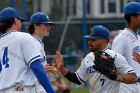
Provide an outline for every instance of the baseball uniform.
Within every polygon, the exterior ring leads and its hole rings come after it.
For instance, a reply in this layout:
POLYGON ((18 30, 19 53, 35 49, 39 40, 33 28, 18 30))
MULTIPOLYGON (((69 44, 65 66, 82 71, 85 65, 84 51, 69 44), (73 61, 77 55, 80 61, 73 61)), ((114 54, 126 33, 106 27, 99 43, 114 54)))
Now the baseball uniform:
MULTIPOLYGON (((78 79, 81 83, 87 80, 88 79, 89 79, 90 87, 90 92, 93 93, 117 93, 119 92, 120 82, 114 81, 109 79, 105 76, 97 71, 93 68, 94 63, 93 61, 95 60, 94 53, 92 52, 90 52, 83 60, 79 69, 77 70, 76 74, 78 79)), ((124 57, 120 55, 119 54, 112 51, 113 50, 105 49, 104 52, 108 53, 111 57, 115 58, 115 63, 114 61, 117 71, 119 72, 117 73, 123 75, 121 74, 131 73, 135 73, 135 72, 128 64, 124 57)))
MULTIPOLYGON (((133 58, 132 56, 132 52, 140 52, 140 38, 138 34, 136 33, 135 33, 128 28, 125 28, 113 41, 112 48, 114 51, 124 56, 126 59, 129 65, 133 67, 132 68, 136 71, 136 74, 139 78, 140 76, 140 64, 134 60, 131 58, 133 58)), ((140 93, 140 88, 139 90, 140 84, 140 83, 136 83, 134 84, 121 84, 120 91, 120 93, 126 93, 126 91, 128 91, 127 93, 140 93)))
MULTIPOLYGON (((30 64, 34 61, 42 58, 40 53, 36 47, 32 36, 28 34, 20 32, 18 32, 14 30, 11 31, 6 33, 2 35, 1 34, 0 41, 0 61, 0 92, 2 91, 6 91, 9 87, 9 89, 16 86, 18 84, 20 84, 25 87, 30 87, 34 88, 34 86, 37 80, 34 74, 30 68, 30 64)), ((28 91, 26 91, 26 93, 31 93, 28 91)), ((13 91, 12 93, 14 93, 13 91)))

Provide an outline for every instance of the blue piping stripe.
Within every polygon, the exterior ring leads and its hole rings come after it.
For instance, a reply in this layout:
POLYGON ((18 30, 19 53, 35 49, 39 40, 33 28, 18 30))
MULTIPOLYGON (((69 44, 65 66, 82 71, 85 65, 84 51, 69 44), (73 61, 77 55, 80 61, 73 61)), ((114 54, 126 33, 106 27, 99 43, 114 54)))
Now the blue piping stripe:
POLYGON ((129 70, 131 71, 127 71, 130 72, 136 72, 133 70, 129 70))
POLYGON ((41 44, 44 48, 44 45, 40 39, 34 36, 41 44))
POLYGON ((3 37, 11 33, 12 32, 17 32, 15 31, 12 30, 12 31, 6 33, 0 36, 3 37))
POLYGON ((28 65, 30 65, 30 63, 38 59, 43 58, 39 55, 34 57, 29 61, 28 65))
POLYGON ((138 39, 138 32, 137 34, 132 31, 131 29, 127 28, 127 30, 131 32, 133 34, 134 34, 137 39, 138 39))

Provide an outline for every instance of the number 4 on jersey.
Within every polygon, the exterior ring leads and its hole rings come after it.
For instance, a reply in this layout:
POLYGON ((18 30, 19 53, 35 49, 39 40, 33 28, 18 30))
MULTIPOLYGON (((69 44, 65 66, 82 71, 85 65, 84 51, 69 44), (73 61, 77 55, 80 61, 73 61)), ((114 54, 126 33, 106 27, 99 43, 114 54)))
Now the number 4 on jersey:
POLYGON ((8 47, 5 47, 3 55, 2 62, 0 60, 0 73, 2 70, 2 65, 5 65, 5 68, 8 68, 9 66, 8 61, 9 63, 8 52, 8 47))
POLYGON ((8 48, 7 46, 4 50, 3 59, 3 66, 4 64, 6 69, 7 68, 9 67, 8 61, 9 63, 8 52, 8 48))

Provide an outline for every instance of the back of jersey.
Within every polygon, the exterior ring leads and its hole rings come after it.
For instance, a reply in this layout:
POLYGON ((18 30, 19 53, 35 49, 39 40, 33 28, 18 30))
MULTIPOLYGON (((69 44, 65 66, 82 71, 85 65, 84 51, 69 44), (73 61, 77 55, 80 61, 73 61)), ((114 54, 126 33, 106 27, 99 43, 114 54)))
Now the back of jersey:
POLYGON ((0 90, 11 87, 19 83, 23 84, 25 86, 32 86, 36 82, 36 78, 33 73, 29 67, 31 60, 37 58, 38 55, 40 55, 38 51, 36 50, 31 49, 29 49, 34 47, 31 47, 30 43, 26 42, 30 39, 29 38, 31 39, 31 37, 27 37, 29 36, 21 32, 11 31, 12 32, 8 32, 1 36, 0 41, 0 74, 0 90), (22 46, 26 46, 27 47, 26 49, 22 46), (26 52, 24 51, 25 49, 26 51, 26 52), (31 51, 31 50, 32 50, 32 54, 31 51), (27 55, 28 57, 25 56, 27 55), (27 51, 28 50, 30 51, 27 51))

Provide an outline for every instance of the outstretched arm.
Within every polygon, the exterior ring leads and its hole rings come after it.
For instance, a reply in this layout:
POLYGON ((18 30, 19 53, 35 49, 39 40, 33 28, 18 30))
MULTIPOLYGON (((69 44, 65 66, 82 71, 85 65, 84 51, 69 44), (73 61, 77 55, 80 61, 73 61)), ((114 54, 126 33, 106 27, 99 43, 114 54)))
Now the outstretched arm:
POLYGON ((64 62, 61 54, 59 53, 61 52, 56 52, 55 61, 56 59, 56 68, 60 71, 62 75, 66 77, 69 81, 73 82, 79 85, 82 84, 78 79, 76 73, 71 73, 73 72, 68 71, 68 69, 64 67, 64 62))
POLYGON ((39 60, 35 60, 35 61, 31 63, 30 67, 36 76, 40 83, 43 87, 47 93, 54 93, 54 91, 51 84, 49 80, 46 72, 44 68, 43 69, 43 65, 42 65, 40 60, 38 59, 39 60))
POLYGON ((138 82, 138 79, 136 75, 132 73, 128 73, 128 74, 121 75, 117 75, 117 78, 114 80, 116 81, 128 84, 132 84, 138 82))

